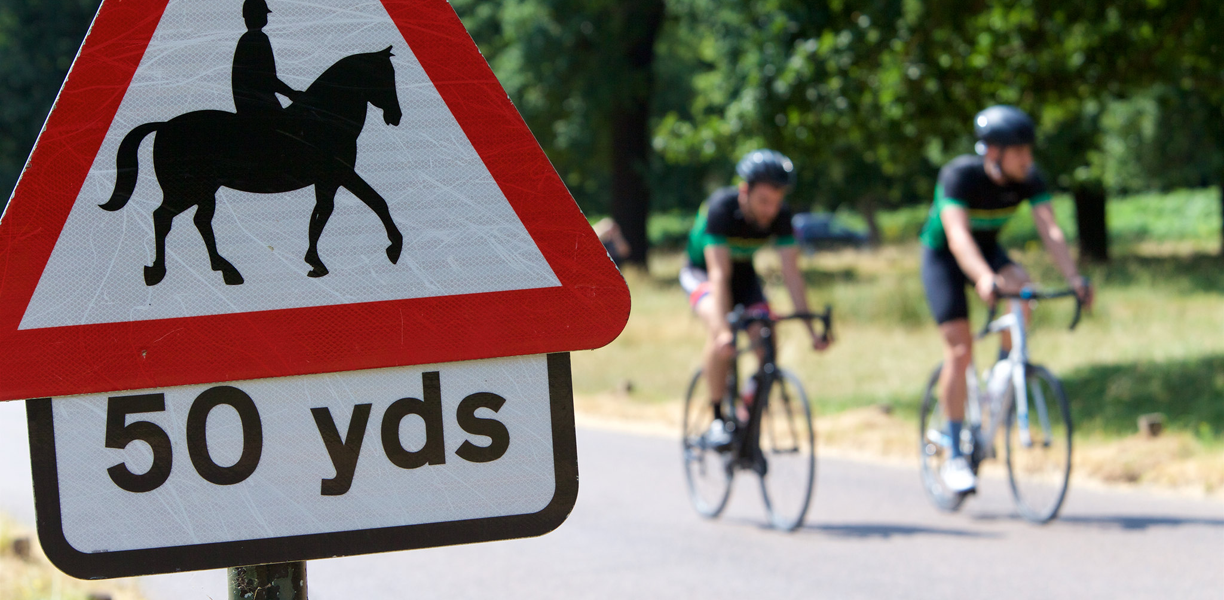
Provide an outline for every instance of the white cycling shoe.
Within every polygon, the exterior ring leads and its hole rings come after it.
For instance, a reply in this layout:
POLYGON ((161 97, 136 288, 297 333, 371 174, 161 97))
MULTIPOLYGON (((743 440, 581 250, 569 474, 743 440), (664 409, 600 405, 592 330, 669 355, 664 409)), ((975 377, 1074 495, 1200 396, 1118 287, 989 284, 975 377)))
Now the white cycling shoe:
POLYGON ((706 447, 716 449, 728 446, 733 441, 732 432, 733 426, 720 419, 715 419, 711 423, 709 428, 703 437, 706 447))
POLYGON ((963 455, 949 460, 941 467, 941 476, 945 486, 952 491, 958 493, 967 493, 976 489, 976 477, 969 465, 968 461, 963 455))

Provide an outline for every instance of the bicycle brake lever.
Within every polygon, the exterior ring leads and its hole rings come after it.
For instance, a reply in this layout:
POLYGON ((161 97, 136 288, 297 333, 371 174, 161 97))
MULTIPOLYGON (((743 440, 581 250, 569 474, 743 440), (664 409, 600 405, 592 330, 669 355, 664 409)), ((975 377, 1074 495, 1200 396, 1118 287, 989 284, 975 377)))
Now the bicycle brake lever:
POLYGON ((824 313, 821 318, 824 328, 822 335, 822 342, 827 344, 833 339, 832 328, 832 310, 831 305, 826 304, 824 313))
POLYGON ((1076 328, 1081 318, 1082 309, 1083 303, 1077 294, 1075 297, 1075 312, 1071 323, 1069 327, 1069 331, 1074 331, 1076 328))

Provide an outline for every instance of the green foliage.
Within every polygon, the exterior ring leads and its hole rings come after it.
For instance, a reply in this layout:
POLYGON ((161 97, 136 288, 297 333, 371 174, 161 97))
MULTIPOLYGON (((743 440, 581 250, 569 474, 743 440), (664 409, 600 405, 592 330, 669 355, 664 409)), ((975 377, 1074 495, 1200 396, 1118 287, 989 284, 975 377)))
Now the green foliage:
POLYGON ((92 18, 100 0, 5 0, 0 7, 0 82, 0 202, 6 202, 92 18))
POLYGON ((651 63, 650 49, 635 45, 648 33, 646 16, 660 0, 511 0, 495 3, 476 0, 456 0, 451 3, 567 185, 587 212, 607 213, 611 200, 613 126, 617 112, 648 98, 654 86, 651 71, 641 69, 651 63))
POLYGON ((695 219, 695 215, 687 211, 673 211, 665 213, 657 212, 651 215, 648 225, 648 234, 652 247, 671 248, 682 248, 687 244, 688 236, 695 219))
POLYGON ((1221 123, 1224 113, 1195 91, 1162 84, 1140 92, 1131 97, 1107 102, 1099 120, 1101 136, 1099 148, 1089 154, 1091 170, 1112 194, 1151 190, 1164 190, 1180 187, 1201 187, 1217 181, 1224 169, 1224 128, 1221 123))
MULTIPOLYGON (((655 147, 670 164, 723 166, 751 147, 769 145, 790 154, 801 171, 796 204, 816 203, 831 208, 850 201, 869 211, 875 206, 922 202, 929 198, 938 166, 972 146, 970 119, 978 109, 993 103, 1011 103, 1026 109, 1040 121, 1039 159, 1055 183, 1065 189, 1080 180, 1100 178, 1100 162, 1119 153, 1100 155, 1100 127, 1112 100, 1163 86, 1197 110, 1191 113, 1170 108, 1163 113, 1166 122, 1182 119, 1175 141, 1153 140, 1146 158, 1137 159, 1123 152, 1123 159, 1146 161, 1144 186, 1203 185, 1168 167, 1170 143, 1181 151, 1178 159, 1197 151, 1209 156, 1224 136, 1192 135, 1203 126, 1220 127, 1224 73, 1218 67, 1222 53, 1214 32, 1224 25, 1224 8, 1189 2, 1115 3, 1089 0, 1070 4, 1053 0, 1009 2, 894 0, 853 3, 759 0, 735 6, 708 0, 675 0, 669 5, 681 31, 691 37, 687 58, 696 71, 692 78, 693 99, 686 107, 662 114, 655 131, 655 147)), ((1212 157, 1190 170, 1198 176, 1216 167, 1212 157)), ((1175 128, 1160 127, 1161 136, 1175 128)))
POLYGON ((1146 241, 1209 241, 1218 239, 1221 228, 1221 204, 1219 198, 1220 188, 1203 188, 1191 190, 1180 190, 1165 194, 1142 194, 1115 201, 1111 200, 1108 206, 1108 215, 1111 239, 1125 244, 1146 241))
POLYGON ((885 243, 907 243, 916 240, 929 215, 930 206, 925 205, 905 207, 890 211, 878 213, 877 218, 881 241, 885 243))

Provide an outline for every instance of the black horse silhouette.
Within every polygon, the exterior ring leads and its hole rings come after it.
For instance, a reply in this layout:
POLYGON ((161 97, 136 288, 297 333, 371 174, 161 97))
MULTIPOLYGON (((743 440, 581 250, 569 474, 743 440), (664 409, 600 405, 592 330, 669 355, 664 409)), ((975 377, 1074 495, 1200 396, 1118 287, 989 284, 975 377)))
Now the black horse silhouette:
POLYGON ((236 285, 244 281, 238 270, 218 252, 212 227, 217 191, 221 186, 252 193, 282 193, 315 185, 316 204, 309 223, 309 248, 305 256, 311 278, 325 276, 329 271, 318 256, 317 243, 333 211, 336 190, 344 186, 379 216, 390 243, 385 252, 393 265, 398 261, 404 239, 391 217, 386 201, 354 171, 358 138, 365 122, 368 103, 382 110, 385 123, 397 127, 402 116, 395 85, 391 46, 380 52, 350 55, 334 63, 279 117, 244 117, 234 113, 211 110, 190 112, 166 121, 139 125, 124 137, 117 154, 117 181, 112 197, 100 208, 116 212, 128 203, 138 180, 138 147, 145 136, 157 131, 153 152, 155 174, 163 193, 162 203, 153 213, 156 248, 155 262, 143 271, 147 286, 157 285, 166 275, 165 242, 175 216, 196 205, 194 222, 207 248, 212 270, 221 271, 225 284, 236 285))

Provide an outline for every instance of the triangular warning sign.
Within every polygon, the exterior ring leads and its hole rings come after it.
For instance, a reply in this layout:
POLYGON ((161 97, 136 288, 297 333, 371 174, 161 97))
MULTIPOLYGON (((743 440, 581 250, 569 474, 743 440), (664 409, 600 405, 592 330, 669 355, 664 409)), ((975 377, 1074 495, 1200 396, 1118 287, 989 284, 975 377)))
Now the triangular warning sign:
POLYGON ((257 0, 107 0, 102 4, 0 224, 0 401, 588 349, 611 342, 627 321, 630 300, 623 280, 449 4, 443 0, 264 2, 257 0))

